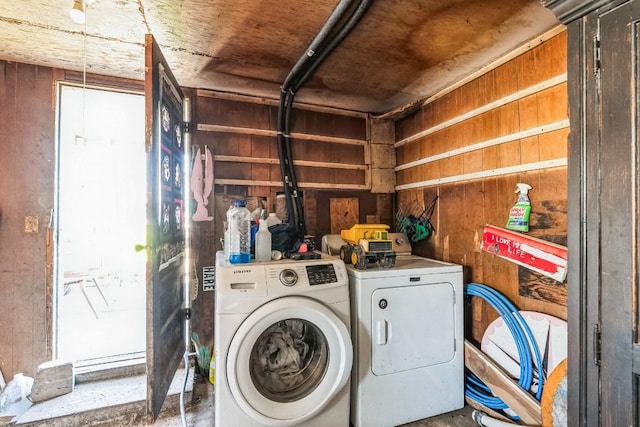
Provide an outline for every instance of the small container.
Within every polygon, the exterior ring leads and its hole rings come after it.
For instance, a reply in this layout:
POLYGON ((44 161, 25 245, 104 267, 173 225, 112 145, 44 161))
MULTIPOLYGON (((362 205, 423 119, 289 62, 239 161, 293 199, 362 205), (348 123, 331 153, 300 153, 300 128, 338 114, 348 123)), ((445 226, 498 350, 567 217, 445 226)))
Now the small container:
POLYGON ((271 234, 268 229, 267 221, 268 220, 264 219, 259 221, 259 228, 256 234, 255 245, 255 260, 259 262, 267 261, 271 260, 271 234))
POLYGON ((227 220, 229 232, 229 262, 232 264, 249 263, 251 260, 250 235, 250 213, 246 206, 245 200, 236 200, 234 207, 227 212, 227 220))
POLYGON ((209 382, 213 385, 215 385, 215 370, 216 366, 214 353, 213 355, 212 353, 211 358, 209 370, 209 382))

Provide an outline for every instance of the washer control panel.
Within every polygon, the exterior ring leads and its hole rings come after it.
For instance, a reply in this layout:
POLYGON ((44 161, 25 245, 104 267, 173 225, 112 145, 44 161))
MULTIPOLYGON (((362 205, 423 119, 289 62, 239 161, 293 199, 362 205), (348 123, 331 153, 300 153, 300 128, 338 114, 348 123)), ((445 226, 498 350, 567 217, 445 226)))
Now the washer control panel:
POLYGON ((284 265, 275 265, 267 267, 267 275, 270 281, 275 281, 279 286, 293 287, 306 286, 313 287, 321 285, 334 285, 347 283, 348 279, 345 268, 340 269, 344 264, 341 260, 327 262, 316 260, 297 263, 288 263, 284 265))
POLYGON ((317 265, 307 265, 306 268, 307 275, 311 286, 338 282, 335 270, 333 264, 319 264, 317 265))

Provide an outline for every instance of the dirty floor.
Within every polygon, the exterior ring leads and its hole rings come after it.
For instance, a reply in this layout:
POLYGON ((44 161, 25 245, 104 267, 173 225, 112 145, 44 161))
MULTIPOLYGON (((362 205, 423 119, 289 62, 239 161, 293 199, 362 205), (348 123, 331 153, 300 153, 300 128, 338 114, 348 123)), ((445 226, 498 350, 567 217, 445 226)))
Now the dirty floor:
MULTIPOLYGON (((193 391, 193 396, 194 402, 187 412, 187 423, 189 427, 214 427, 214 411, 213 386, 205 381, 200 381, 196 380, 193 391)), ((476 423, 472 420, 471 415, 474 409, 466 405, 463 409, 403 425, 403 427, 477 427, 476 423)), ((181 417, 179 413, 174 415, 160 417, 154 425, 158 427, 182 427, 181 417)))

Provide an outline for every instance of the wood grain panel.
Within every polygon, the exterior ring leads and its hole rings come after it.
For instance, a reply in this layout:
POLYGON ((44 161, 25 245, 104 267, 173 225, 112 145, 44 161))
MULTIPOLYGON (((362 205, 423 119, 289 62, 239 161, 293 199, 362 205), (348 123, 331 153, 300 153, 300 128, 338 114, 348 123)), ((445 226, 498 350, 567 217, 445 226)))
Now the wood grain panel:
POLYGON ((539 80, 544 80, 560 74, 566 72, 567 56, 567 50, 566 46, 567 41, 566 32, 563 32, 546 42, 534 48, 531 52, 533 56, 539 80))
POLYGON ((540 147, 539 150, 539 160, 545 160, 567 157, 568 152, 567 149, 567 140, 569 133, 569 128, 556 131, 537 136, 538 138, 540 147))
POLYGON ((516 61, 512 60, 501 65, 494 70, 495 78, 496 95, 497 99, 502 98, 516 92, 522 88, 518 86, 517 74, 518 66, 516 61))
POLYGON ((17 160, 16 153, 16 110, 17 88, 15 83, 18 78, 17 64, 0 61, 0 105, 3 117, 0 121, 0 135, 2 142, 0 146, 0 166, 3 172, 3 178, 0 182, 0 192, 3 196, 3 202, 0 209, 0 323, 4 326, 0 332, 0 359, 3 363, 0 367, 7 382, 23 367, 18 360, 19 353, 25 352, 29 359, 33 352, 32 345, 28 344, 24 337, 20 337, 20 326, 14 321, 14 311, 23 308, 15 305, 15 301, 19 301, 16 295, 19 291, 18 282, 20 278, 16 277, 15 265, 16 261, 13 248, 13 242, 19 242, 21 237, 20 211, 17 188, 15 182, 17 173, 15 166, 17 160), (18 346, 25 345, 24 349, 18 346))
POLYGON ((359 200, 356 198, 332 198, 329 200, 330 204, 330 214, 331 234, 340 234, 341 230, 348 229, 359 222, 359 200))
POLYGON ((521 90, 543 80, 540 75, 536 67, 535 58, 533 52, 529 50, 513 60, 517 66, 515 77, 516 76, 518 83, 518 88, 521 90))
POLYGON ((535 94, 534 94, 517 101, 518 104, 520 129, 522 130, 537 127, 540 123, 538 119, 538 100, 535 94))
POLYGON ((497 148, 498 167, 504 167, 517 165, 522 163, 521 160, 520 141, 516 140, 499 145, 497 148))
POLYGON ((3 118, 0 122, 0 166, 3 172, 3 178, 0 183, 0 194, 4 195, 0 210, 0 278, 0 322, 4 329, 0 338, 0 359, 3 374, 8 381, 18 372, 34 377, 36 365, 48 359, 50 341, 46 305, 46 259, 47 227, 50 210, 53 206, 53 183, 55 158, 54 132, 55 128, 54 112, 52 108, 52 69, 43 67, 0 61, 0 107, 3 118), (26 233, 24 227, 25 216, 38 217, 39 227, 35 233, 26 233))
POLYGON ((537 99, 536 101, 540 107, 538 111, 538 118, 539 124, 545 124, 567 119, 568 115, 567 104, 567 92, 566 83, 564 83, 550 88, 536 94, 537 99))
MULTIPOLYGON (((535 197, 546 198, 543 204, 533 200, 536 225, 540 230, 549 228, 544 223, 567 224, 560 213, 566 200, 566 168, 549 171, 537 171, 433 187, 422 189, 423 194, 416 193, 416 189, 400 191, 396 198, 400 207, 424 202, 428 194, 440 194, 436 231, 432 240, 414 245, 414 252, 460 263, 465 266, 465 280, 480 280, 500 291, 517 305, 536 309, 563 317, 563 287, 547 283, 522 272, 517 265, 480 251, 479 242, 485 224, 505 225, 510 208, 516 200, 515 185, 518 181, 530 182, 533 187, 549 185, 549 190, 532 191, 535 197)), ((449 104, 441 99, 423 107, 423 127, 415 129, 414 133, 436 126, 444 121, 565 72, 564 52, 566 40, 563 34, 535 52, 529 51, 495 69, 491 75, 485 75, 453 91, 450 98, 457 101, 449 104)), ((531 95, 517 102, 513 102, 415 141, 423 147, 419 155, 424 158, 453 149, 458 143, 461 147, 534 128, 540 125, 566 119, 566 85, 562 84, 538 94, 531 95)), ((566 143, 558 143, 558 138, 565 138, 568 128, 477 150, 480 161, 473 152, 431 162, 412 169, 420 170, 419 175, 403 169, 396 174, 399 184, 456 175, 478 169, 485 170, 565 157, 566 143)), ((480 339, 485 327, 498 316, 491 308, 481 302, 473 303, 471 333, 475 339, 480 339)), ((413 149, 398 147, 398 159, 402 163, 416 158, 413 149)), ((410 127, 401 120, 398 124, 397 140, 411 136, 410 127)), ((560 229, 557 233, 546 231, 546 238, 554 239, 564 233, 560 229)))
POLYGON ((483 162, 482 151, 478 150, 469 152, 462 155, 463 161, 463 173, 470 173, 479 172, 483 170, 483 162))
POLYGON ((531 163, 536 162, 541 160, 540 155, 540 141, 541 135, 531 137, 527 138, 524 138, 519 141, 520 157, 520 161, 523 163, 531 163))

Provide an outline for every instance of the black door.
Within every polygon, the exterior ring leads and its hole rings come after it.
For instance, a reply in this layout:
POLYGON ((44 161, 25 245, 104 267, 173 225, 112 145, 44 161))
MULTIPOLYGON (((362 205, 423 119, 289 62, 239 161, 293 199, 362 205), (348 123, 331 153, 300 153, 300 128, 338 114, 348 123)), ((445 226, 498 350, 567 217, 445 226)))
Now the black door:
POLYGON ((147 315, 147 420, 152 423, 159 413, 172 380, 184 353, 183 283, 185 279, 186 251, 185 224, 186 196, 184 182, 186 162, 185 157, 186 150, 183 132, 183 95, 153 37, 150 33, 145 39, 145 81, 147 176, 147 315))

